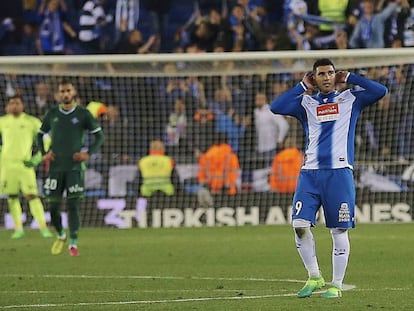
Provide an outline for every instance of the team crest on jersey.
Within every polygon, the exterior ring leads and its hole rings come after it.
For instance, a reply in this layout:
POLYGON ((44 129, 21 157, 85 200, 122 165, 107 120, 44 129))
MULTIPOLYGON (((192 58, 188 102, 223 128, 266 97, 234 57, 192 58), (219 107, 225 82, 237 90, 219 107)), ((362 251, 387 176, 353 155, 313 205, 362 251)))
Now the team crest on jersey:
POLYGON ((338 103, 328 103, 326 104, 320 105, 316 107, 316 117, 319 122, 324 122, 338 120, 339 118, 339 108, 338 103))
POLYGON ((79 120, 75 117, 71 119, 71 121, 74 125, 75 124, 79 123, 79 120))
POLYGON ((341 206, 338 213, 338 222, 347 222, 351 221, 351 219, 349 207, 347 203, 341 203, 341 206))

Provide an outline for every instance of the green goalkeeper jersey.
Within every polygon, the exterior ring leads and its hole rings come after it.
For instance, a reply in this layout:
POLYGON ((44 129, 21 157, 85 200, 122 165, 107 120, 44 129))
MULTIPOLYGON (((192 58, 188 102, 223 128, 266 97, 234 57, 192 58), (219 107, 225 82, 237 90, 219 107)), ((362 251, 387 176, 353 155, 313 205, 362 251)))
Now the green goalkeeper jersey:
POLYGON ((23 161, 32 159, 32 150, 36 135, 41 125, 41 121, 37 118, 22 112, 19 116, 16 116, 9 114, 0 117, 0 132, 2 140, 2 145, 0 158, 2 165, 8 165, 19 164, 23 165, 23 161))
MULTIPOLYGON (((101 128, 97 120, 91 114, 88 110, 78 105, 76 105, 73 109, 68 111, 64 110, 59 106, 50 109, 46 114, 40 129, 40 134, 43 135, 47 133, 51 136, 51 144, 50 149, 55 155, 55 160, 50 162, 50 171, 85 170, 85 163, 73 161, 73 154, 84 149, 85 138, 87 132, 94 134, 101 132, 101 128)), ((102 142, 100 141, 97 146, 96 142, 89 147, 89 153, 96 152, 102 142)), ((42 143, 38 135, 38 143, 40 143, 42 152, 44 152, 42 143)))

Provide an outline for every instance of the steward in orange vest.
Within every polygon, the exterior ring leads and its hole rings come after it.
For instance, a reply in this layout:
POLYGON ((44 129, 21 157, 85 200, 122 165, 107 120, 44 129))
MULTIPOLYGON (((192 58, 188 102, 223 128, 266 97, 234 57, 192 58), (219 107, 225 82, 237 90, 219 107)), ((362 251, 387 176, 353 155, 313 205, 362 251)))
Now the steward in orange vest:
POLYGON ((280 193, 293 193, 295 190, 299 174, 303 161, 303 154, 294 145, 290 139, 287 139, 285 145, 287 147, 275 155, 273 160, 271 173, 269 179, 270 186, 271 190, 280 193))
POLYGON ((224 193, 232 195, 236 194, 236 182, 239 175, 239 171, 240 169, 238 157, 232 150, 231 146, 225 143, 225 139, 219 139, 203 154, 200 156, 199 160, 198 181, 200 185, 206 186, 210 189, 211 193, 224 193))

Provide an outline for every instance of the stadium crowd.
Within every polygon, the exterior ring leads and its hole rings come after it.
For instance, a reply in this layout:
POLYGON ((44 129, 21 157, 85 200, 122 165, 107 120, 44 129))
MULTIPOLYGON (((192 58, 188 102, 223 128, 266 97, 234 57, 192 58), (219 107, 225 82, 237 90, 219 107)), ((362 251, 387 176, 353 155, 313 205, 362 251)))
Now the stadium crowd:
MULTIPOLYGON (((414 46, 414 0, 400 0, 358 1, 288 0, 282 1, 260 0, 150 0, 25 0, 12 2, 0 2, 0 55, 31 55, 181 53, 335 49, 387 47, 394 48, 414 46)), ((284 74, 221 76, 162 77, 141 78, 137 77, 77 77, 78 102, 85 105, 97 101, 113 106, 113 114, 105 114, 101 121, 108 138, 100 155, 90 161, 90 166, 107 173, 112 165, 133 164, 146 155, 151 141, 160 139, 165 143, 166 151, 178 163, 194 163, 210 148, 217 133, 223 134, 240 162, 242 186, 247 190, 251 188, 252 170, 271 167, 274 156, 286 147, 286 139, 290 148, 304 145, 303 137, 297 129, 298 125, 293 119, 271 114, 267 103, 301 79, 302 77, 288 72, 284 74), (145 90, 145 94, 137 97, 136 90, 145 90)), ((379 66, 358 72, 389 87, 390 94, 363 114, 359 123, 356 153, 366 160, 399 160, 403 163, 414 160, 413 128, 414 70, 413 64, 400 66, 379 66)), ((56 81, 49 77, 4 73, 0 74, 0 95, 3 103, 11 95, 20 94, 26 104, 26 111, 42 118, 46 110, 55 104, 56 81)), ((177 71, 180 64, 169 64, 163 69, 169 73, 177 71)), ((387 174, 396 174, 387 167, 387 174)))
POLYGON ((348 0, 344 1, 298 0, 273 1, 269 0, 182 0, 178 1, 166 0, 24 0, 11 2, 3 1, 0 5, 0 55, 100 54, 105 53, 149 53, 185 51, 191 52, 279 50, 300 49, 356 48, 414 46, 413 11, 414 0, 348 0))

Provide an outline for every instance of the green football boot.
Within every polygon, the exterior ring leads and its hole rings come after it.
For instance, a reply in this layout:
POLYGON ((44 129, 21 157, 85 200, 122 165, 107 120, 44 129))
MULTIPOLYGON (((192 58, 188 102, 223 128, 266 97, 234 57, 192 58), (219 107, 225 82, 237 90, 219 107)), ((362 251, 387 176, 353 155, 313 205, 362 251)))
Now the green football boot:
POLYGON ((322 277, 317 277, 309 278, 306 282, 304 287, 297 293, 297 297, 299 298, 303 298, 310 297, 314 291, 319 289, 325 286, 325 281, 323 277, 321 276, 322 277))
POLYGON ((23 229, 17 229, 17 231, 16 229, 12 235, 11 234, 11 239, 18 239, 23 238, 25 234, 23 229))
POLYGON ((336 287, 329 287, 327 291, 320 296, 322 298, 338 298, 342 297, 342 293, 340 289, 336 287))

